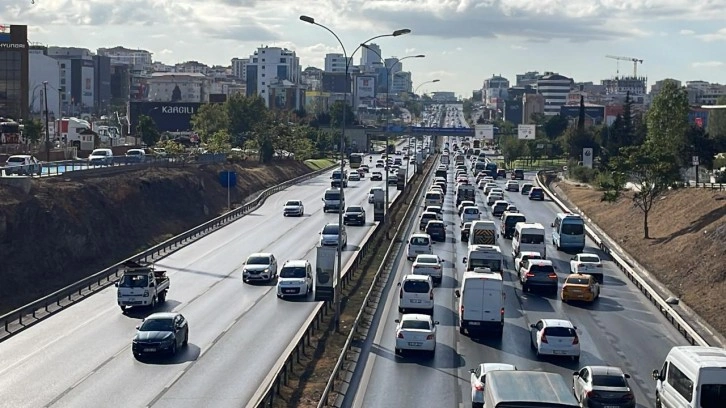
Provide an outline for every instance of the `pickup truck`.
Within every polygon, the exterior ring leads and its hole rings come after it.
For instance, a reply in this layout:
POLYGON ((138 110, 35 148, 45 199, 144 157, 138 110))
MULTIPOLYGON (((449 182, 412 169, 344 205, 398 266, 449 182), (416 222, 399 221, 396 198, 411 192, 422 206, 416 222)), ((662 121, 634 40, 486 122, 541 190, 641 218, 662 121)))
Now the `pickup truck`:
POLYGON ((123 264, 124 270, 120 280, 115 285, 117 288, 117 302, 123 313, 126 313, 127 307, 146 306, 155 307, 157 303, 164 303, 170 286, 170 280, 166 275, 166 271, 155 270, 153 264, 143 264, 132 261, 128 261, 123 264))

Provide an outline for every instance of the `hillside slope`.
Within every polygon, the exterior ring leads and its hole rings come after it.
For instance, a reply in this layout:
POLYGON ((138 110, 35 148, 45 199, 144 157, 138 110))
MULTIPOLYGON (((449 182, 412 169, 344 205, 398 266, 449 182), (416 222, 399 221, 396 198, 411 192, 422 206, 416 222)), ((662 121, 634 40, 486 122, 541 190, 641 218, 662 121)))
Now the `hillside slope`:
POLYGON ((723 312, 726 306, 726 192, 699 189, 683 189, 670 192, 655 204, 649 217, 650 234, 652 239, 643 239, 643 216, 641 211, 634 206, 629 195, 612 204, 601 201, 602 193, 587 186, 560 182, 554 188, 562 192, 635 259, 690 307, 723 335, 726 334, 726 316, 723 312))
MULTIPOLYGON (((210 165, 199 167, 142 169, 113 176, 72 180, 58 177, 33 180, 33 185, 28 195, 15 188, 0 186, 0 243, 2 247, 2 260, 0 264, 0 314, 32 301, 113 264, 143 249, 213 218, 226 210, 227 194, 217 179, 222 165, 210 165)), ((236 166, 238 184, 231 195, 232 203, 242 203, 252 194, 279 183, 310 172, 310 168, 303 163, 290 160, 265 166, 249 163, 236 166)))

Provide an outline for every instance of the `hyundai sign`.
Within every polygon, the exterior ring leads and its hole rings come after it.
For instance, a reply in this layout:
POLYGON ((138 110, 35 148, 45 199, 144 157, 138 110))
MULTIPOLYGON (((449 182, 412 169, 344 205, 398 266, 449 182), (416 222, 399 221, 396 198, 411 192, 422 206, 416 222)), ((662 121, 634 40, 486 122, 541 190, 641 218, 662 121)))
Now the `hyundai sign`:
POLYGON ((191 102, 141 102, 131 101, 129 104, 129 111, 131 126, 131 132, 134 133, 140 116, 145 115, 151 117, 160 132, 183 132, 191 130, 191 118, 203 104, 191 102))

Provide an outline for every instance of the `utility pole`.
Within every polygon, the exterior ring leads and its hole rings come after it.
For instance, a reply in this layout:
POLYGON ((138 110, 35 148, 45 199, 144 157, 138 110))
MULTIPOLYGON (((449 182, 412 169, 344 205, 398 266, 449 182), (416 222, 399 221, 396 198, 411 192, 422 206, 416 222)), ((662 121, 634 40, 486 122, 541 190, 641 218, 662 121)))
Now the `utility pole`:
POLYGON ((48 82, 43 80, 44 92, 44 99, 45 119, 45 123, 46 145, 46 162, 50 162, 50 151, 51 145, 49 131, 49 118, 48 105, 47 88, 48 82))

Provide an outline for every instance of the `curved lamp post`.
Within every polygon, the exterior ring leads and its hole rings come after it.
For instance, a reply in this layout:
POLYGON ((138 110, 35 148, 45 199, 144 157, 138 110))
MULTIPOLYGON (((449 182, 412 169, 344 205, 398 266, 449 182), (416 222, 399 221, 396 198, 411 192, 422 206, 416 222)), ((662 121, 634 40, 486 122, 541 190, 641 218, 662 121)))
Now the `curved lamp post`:
MULTIPOLYGON (((372 37, 365 41, 360 45, 348 56, 346 49, 340 38, 333 30, 322 24, 316 22, 314 18, 306 15, 302 15, 298 18, 304 22, 318 26, 324 29, 334 36, 343 50, 345 61, 345 74, 346 86, 344 94, 343 107, 343 115, 341 127, 341 134, 339 143, 341 180, 340 185, 340 195, 342 198, 344 194, 342 178, 345 166, 345 148, 344 146, 345 138, 347 103, 347 98, 350 85, 348 83, 350 64, 355 53, 360 49, 362 45, 379 38, 388 37, 395 37, 410 33, 411 29, 402 29, 396 30, 389 34, 383 34, 372 37)), ((342 234, 338 234, 336 283, 334 290, 335 318, 335 330, 339 331, 340 327, 341 307, 341 290, 342 256, 342 234)), ((343 227, 343 215, 344 209, 340 208, 338 216, 338 226, 343 227)), ((387 206, 385 210, 387 212, 387 206)))

